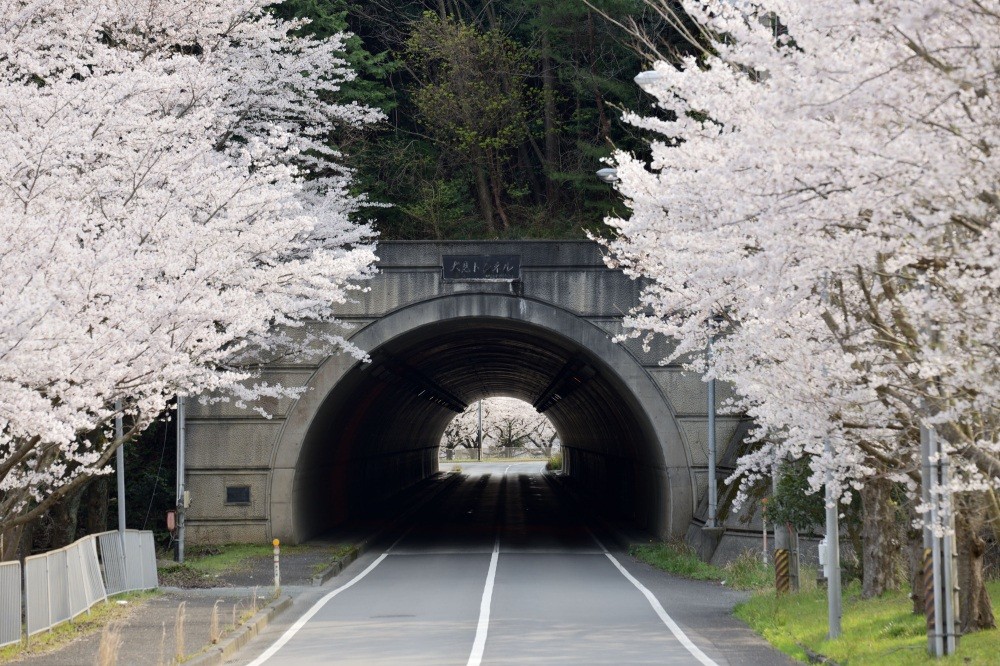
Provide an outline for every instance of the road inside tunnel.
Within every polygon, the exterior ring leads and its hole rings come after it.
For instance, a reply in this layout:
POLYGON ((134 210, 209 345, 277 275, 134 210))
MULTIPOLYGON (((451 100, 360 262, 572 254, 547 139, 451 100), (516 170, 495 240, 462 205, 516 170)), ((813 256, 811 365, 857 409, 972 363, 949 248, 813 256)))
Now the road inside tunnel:
POLYGON ((370 512, 415 483, 437 472, 440 441, 449 421, 478 399, 506 396, 529 402, 550 420, 562 441, 564 472, 599 503, 608 514, 639 527, 655 530, 662 514, 666 480, 663 446, 640 399, 600 351, 553 330, 505 318, 453 318, 413 328, 369 350, 371 362, 355 364, 328 393, 305 435, 295 468, 294 508, 297 540, 308 539, 370 512))

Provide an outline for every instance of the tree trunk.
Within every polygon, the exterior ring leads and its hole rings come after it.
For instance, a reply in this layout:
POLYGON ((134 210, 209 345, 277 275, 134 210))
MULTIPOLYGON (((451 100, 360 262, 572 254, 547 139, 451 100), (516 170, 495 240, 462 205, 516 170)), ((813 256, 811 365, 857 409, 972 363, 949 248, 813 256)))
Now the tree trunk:
POLYGON ((862 503, 862 550, 863 568, 862 597, 866 599, 879 596, 890 590, 897 589, 899 583, 896 564, 901 545, 899 525, 897 519, 896 505, 892 499, 893 482, 883 478, 873 477, 866 481, 860 492, 862 503))
POLYGON ((27 530, 26 526, 22 525, 0 532, 2 539, 2 548, 0 548, 0 561, 9 561, 22 558, 24 555, 21 551, 22 542, 27 530))
POLYGON ((70 544, 76 539, 79 509, 84 492, 88 486, 84 485, 80 488, 71 492, 54 505, 49 511, 52 523, 51 540, 50 547, 54 549, 61 548, 70 544))
POLYGON ((965 634, 979 630, 995 628, 996 623, 985 582, 983 569, 986 543, 981 534, 985 526, 983 518, 986 514, 985 497, 982 493, 973 494, 969 493, 956 500, 956 542, 958 554, 958 576, 961 632, 965 634))
POLYGON ((923 572, 923 553, 924 549, 923 536, 923 530, 912 526, 917 519, 917 515, 912 502, 910 502, 909 525, 906 530, 908 545, 908 562, 910 569, 910 581, 911 589, 910 598, 912 602, 912 612, 917 615, 923 615, 925 611, 924 594, 925 584, 923 572))
POLYGON ((481 149, 477 146, 473 148, 473 169, 480 212, 483 218, 487 231, 491 234, 495 234, 496 228, 492 203, 492 197, 487 179, 487 175, 483 163, 483 157, 481 149))
MULTIPOLYGON (((546 189, 547 206, 552 210, 558 203, 558 184, 554 179, 554 174, 559 168, 559 139, 556 118, 557 113, 555 99, 556 78, 552 61, 551 48, 547 27, 542 27, 541 32, 542 80, 542 87, 544 118, 544 134, 546 189)), ((543 23, 546 23, 545 14, 543 9, 543 23)))
POLYGON ((594 19, 592 11, 588 10, 588 34, 590 51, 591 71, 591 78, 594 89, 595 107, 598 111, 599 121, 598 131, 600 141, 605 142, 609 141, 610 127, 610 122, 606 110, 605 102, 598 83, 597 58, 595 51, 594 19))
POLYGON ((86 524, 85 529, 87 534, 93 534, 106 531, 108 527, 109 476, 101 476, 95 478, 88 489, 86 496, 86 524))
POLYGON ((489 157, 488 161, 490 168, 487 176, 492 186, 494 210, 501 220, 503 229, 506 230, 510 228, 510 221, 504 209, 502 199, 502 176, 498 162, 498 157, 490 151, 486 151, 489 157))

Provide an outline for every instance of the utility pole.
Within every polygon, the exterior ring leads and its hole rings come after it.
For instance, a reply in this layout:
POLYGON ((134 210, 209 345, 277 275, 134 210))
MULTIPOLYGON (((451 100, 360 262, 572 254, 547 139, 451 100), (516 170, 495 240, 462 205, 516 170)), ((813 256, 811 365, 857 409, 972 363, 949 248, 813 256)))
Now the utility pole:
MULTIPOLYGON (((717 514, 718 510, 717 495, 717 473, 716 469, 717 461, 716 422, 716 381, 714 377, 708 381, 708 475, 709 509, 707 527, 714 530, 717 526, 717 514)), ((707 358, 709 366, 708 370, 711 371, 712 353, 712 346, 715 334, 710 330, 708 339, 707 358)))
MULTIPOLYGON (((828 567, 827 585, 828 599, 828 638, 832 640, 839 637, 841 633, 842 601, 839 538, 839 504, 832 487, 834 477, 832 467, 828 467, 826 474, 825 500, 826 506, 826 555, 825 562, 828 567)), ((825 453, 831 462, 833 457, 832 445, 828 436, 824 443, 825 453)))
POLYGON ((123 432, 122 401, 118 399, 115 403, 116 414, 115 419, 115 440, 118 446, 116 453, 117 509, 118 530, 121 538, 124 553, 124 532, 126 528, 125 485, 125 470, 123 432))
POLYGON ((482 458, 482 400, 478 400, 478 418, 477 441, 478 460, 481 462, 482 458))
MULTIPOLYGON (((834 458, 832 443, 828 434, 824 440, 824 452, 827 458, 827 465, 825 491, 826 517, 826 561, 829 571, 827 583, 828 603, 828 638, 832 640, 841 636, 842 598, 839 540, 839 499, 834 495, 833 488, 834 475, 832 466, 834 458)), ((824 307, 829 308, 830 302, 828 287, 829 276, 824 276, 822 284, 822 299, 824 307)), ((822 376, 827 377, 827 369, 824 363, 822 376)))
POLYGON ((942 501, 950 480, 950 469, 949 456, 943 449, 933 429, 922 425, 920 429, 921 459, 921 489, 923 504, 929 507, 929 516, 924 515, 924 571, 925 609, 927 620, 928 653, 938 658, 956 653, 958 641, 956 619, 958 615, 958 605, 956 584, 957 578, 954 538, 954 515, 950 493, 946 501, 942 501), (935 530, 939 527, 945 529, 945 534, 938 536, 935 530))
POLYGON ((182 395, 177 396, 177 430, 176 507, 177 538, 175 544, 175 559, 179 564, 184 562, 185 514, 187 503, 187 492, 185 488, 185 450, 186 446, 185 399, 182 395))

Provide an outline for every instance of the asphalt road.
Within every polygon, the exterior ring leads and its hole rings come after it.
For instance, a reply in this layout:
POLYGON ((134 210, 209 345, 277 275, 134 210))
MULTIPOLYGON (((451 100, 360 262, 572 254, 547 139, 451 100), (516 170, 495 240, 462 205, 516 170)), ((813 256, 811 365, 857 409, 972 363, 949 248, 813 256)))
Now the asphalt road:
POLYGON ((478 664, 764 664, 789 663, 728 614, 739 594, 718 585, 681 580, 637 563, 622 553, 609 552, 584 518, 543 480, 540 463, 463 464, 464 479, 432 501, 390 545, 360 558, 317 594, 297 599, 294 610, 259 636, 232 663, 274 666, 317 664, 413 665, 478 664))

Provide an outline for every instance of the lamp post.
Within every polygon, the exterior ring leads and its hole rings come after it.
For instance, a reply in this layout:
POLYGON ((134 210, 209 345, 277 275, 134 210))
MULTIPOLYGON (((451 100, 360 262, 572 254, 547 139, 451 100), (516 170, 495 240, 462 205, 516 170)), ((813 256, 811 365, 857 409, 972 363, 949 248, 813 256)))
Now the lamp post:
POLYGON ((614 168, 607 167, 598 170, 596 173, 597 177, 603 182, 611 184, 618 182, 617 170, 614 168))

